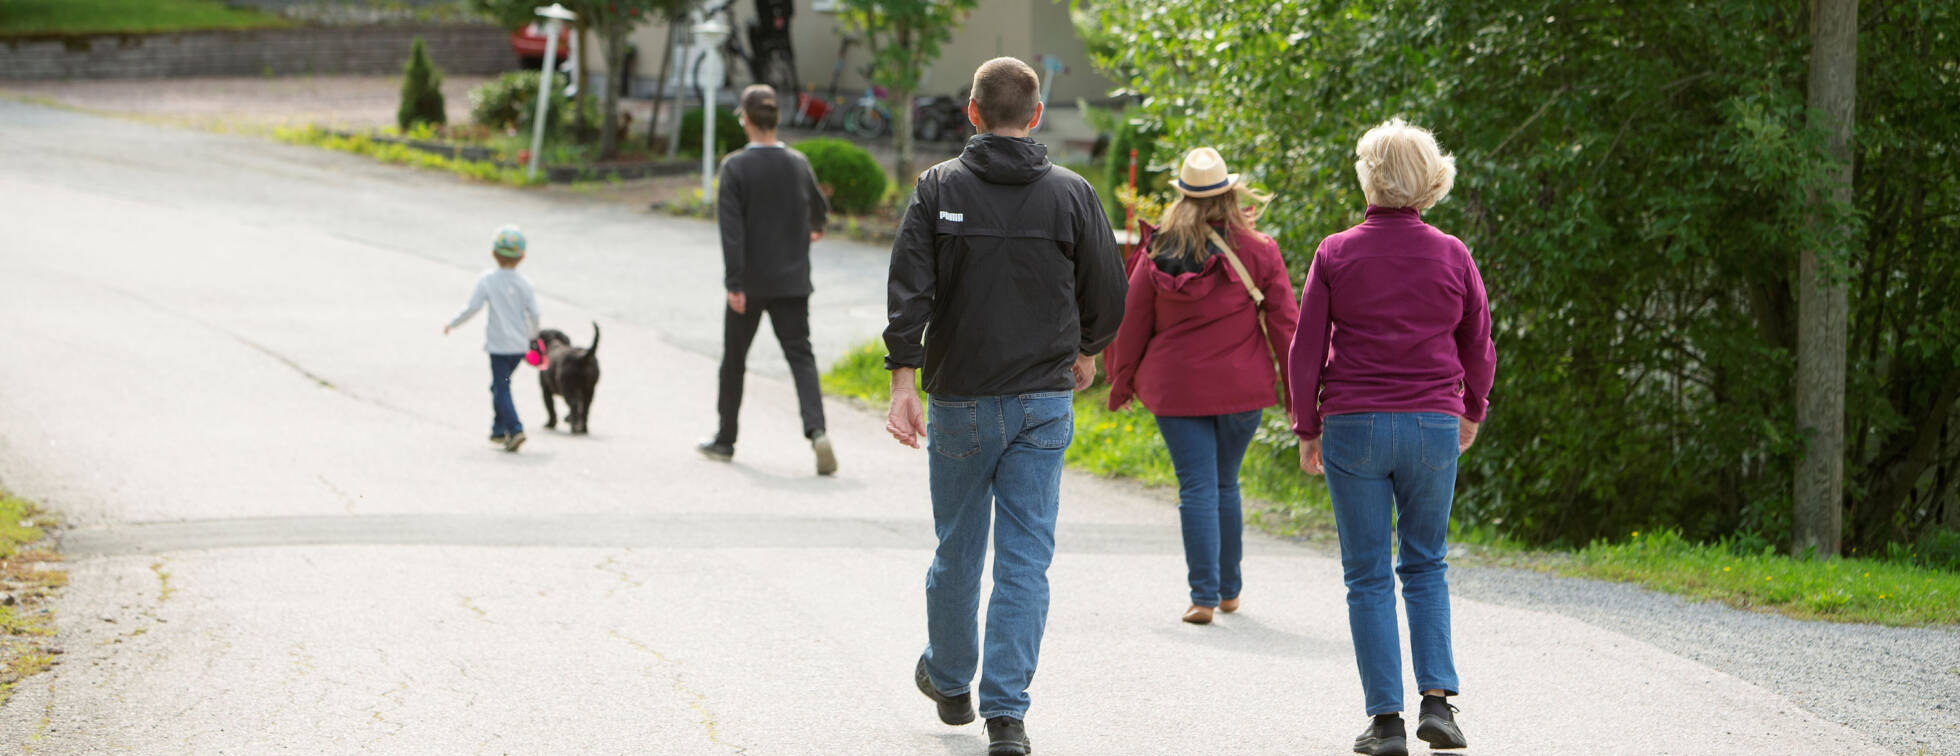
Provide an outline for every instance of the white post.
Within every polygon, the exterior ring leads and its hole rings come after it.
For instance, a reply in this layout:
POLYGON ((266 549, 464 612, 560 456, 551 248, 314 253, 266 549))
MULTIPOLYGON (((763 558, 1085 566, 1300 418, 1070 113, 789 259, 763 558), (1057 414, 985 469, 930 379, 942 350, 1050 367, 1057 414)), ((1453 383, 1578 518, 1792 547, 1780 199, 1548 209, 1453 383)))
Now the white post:
POLYGON ((545 30, 547 45, 541 72, 541 78, 534 118, 533 134, 527 167, 527 179, 535 179, 540 163, 545 121, 549 107, 553 68, 556 63, 557 41, 564 22, 576 18, 575 14, 555 2, 552 6, 536 8, 536 14, 546 19, 545 30))
POLYGON ((715 195, 713 183, 714 179, 716 108, 719 87, 725 74, 718 50, 731 31, 728 26, 712 19, 708 19, 694 25, 692 29, 696 49, 704 51, 700 85, 703 91, 702 186, 704 202, 713 203, 715 195))

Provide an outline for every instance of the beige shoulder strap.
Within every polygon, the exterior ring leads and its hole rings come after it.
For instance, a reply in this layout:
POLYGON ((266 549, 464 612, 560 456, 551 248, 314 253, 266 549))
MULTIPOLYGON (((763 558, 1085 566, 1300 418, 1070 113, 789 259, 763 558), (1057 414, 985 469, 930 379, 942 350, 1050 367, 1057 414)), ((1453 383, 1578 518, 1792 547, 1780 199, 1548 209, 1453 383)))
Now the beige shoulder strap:
POLYGON ((1216 230, 1208 227, 1207 231, 1211 242, 1219 248, 1240 279, 1247 292, 1256 305, 1263 305, 1264 295, 1253 281, 1247 269, 1231 248, 1216 230))

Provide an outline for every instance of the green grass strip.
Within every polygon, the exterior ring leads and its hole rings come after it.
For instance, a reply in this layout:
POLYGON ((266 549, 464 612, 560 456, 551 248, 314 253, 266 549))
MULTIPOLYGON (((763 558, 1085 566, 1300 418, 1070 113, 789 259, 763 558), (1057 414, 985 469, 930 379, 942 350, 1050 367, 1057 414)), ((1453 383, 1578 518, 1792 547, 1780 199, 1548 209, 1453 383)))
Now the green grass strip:
POLYGON ((1672 531, 1634 532, 1627 541, 1614 543, 1597 542, 1574 553, 1571 560, 1557 570, 1567 574, 1637 583, 1655 589, 1700 599, 1718 600, 1740 608, 1773 610, 1796 618, 1911 626, 1960 624, 1960 574, 1901 563, 1869 559, 1841 558, 1823 561, 1797 558, 1772 552, 1740 553, 1726 545, 1691 543, 1672 531))
POLYGON ((231 7, 217 0, 6 0, 0 3, 0 36, 122 34, 285 27, 291 24, 284 18, 250 9, 231 7))
POLYGON ((375 141, 363 135, 341 136, 317 127, 294 128, 282 127, 274 130, 273 137, 284 142, 358 154, 383 162, 445 171, 481 181, 518 186, 525 186, 543 183, 542 173, 536 180, 527 178, 522 168, 504 166, 496 163, 457 159, 418 150, 399 144, 375 141))

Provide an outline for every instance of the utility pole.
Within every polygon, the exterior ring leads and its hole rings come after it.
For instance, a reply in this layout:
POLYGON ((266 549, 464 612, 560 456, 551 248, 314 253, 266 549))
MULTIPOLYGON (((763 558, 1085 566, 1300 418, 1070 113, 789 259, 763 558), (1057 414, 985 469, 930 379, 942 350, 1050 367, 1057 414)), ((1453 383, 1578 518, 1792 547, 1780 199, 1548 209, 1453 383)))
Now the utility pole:
MULTIPOLYGON (((1798 332, 1795 409, 1799 430, 1808 439, 1795 471, 1793 491, 1794 550, 1800 555, 1810 550, 1819 559, 1835 558, 1841 550, 1848 296, 1840 262, 1848 257, 1853 238, 1846 227, 1820 210, 1827 198, 1812 196, 1816 245, 1801 251, 1798 285, 1798 332)), ((1852 199, 1853 168, 1851 139, 1855 116, 1858 8, 1856 0, 1813 0, 1811 11, 1812 52, 1810 58, 1807 102, 1810 118, 1829 132, 1828 150, 1833 166, 1829 202, 1848 207, 1852 199)))

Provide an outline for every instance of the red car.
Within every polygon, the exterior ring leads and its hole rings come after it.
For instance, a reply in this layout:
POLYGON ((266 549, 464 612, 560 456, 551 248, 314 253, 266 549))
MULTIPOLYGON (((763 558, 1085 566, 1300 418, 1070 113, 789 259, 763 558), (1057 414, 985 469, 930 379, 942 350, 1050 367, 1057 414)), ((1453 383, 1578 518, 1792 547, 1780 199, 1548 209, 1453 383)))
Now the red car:
MULTIPOLYGON (((527 68, 538 68, 544 58, 548 41, 541 24, 534 22, 512 32, 510 36, 510 44, 513 51, 527 68)), ((571 31, 568 27, 561 29, 560 38, 557 45, 556 56, 560 62, 569 58, 571 31)))

